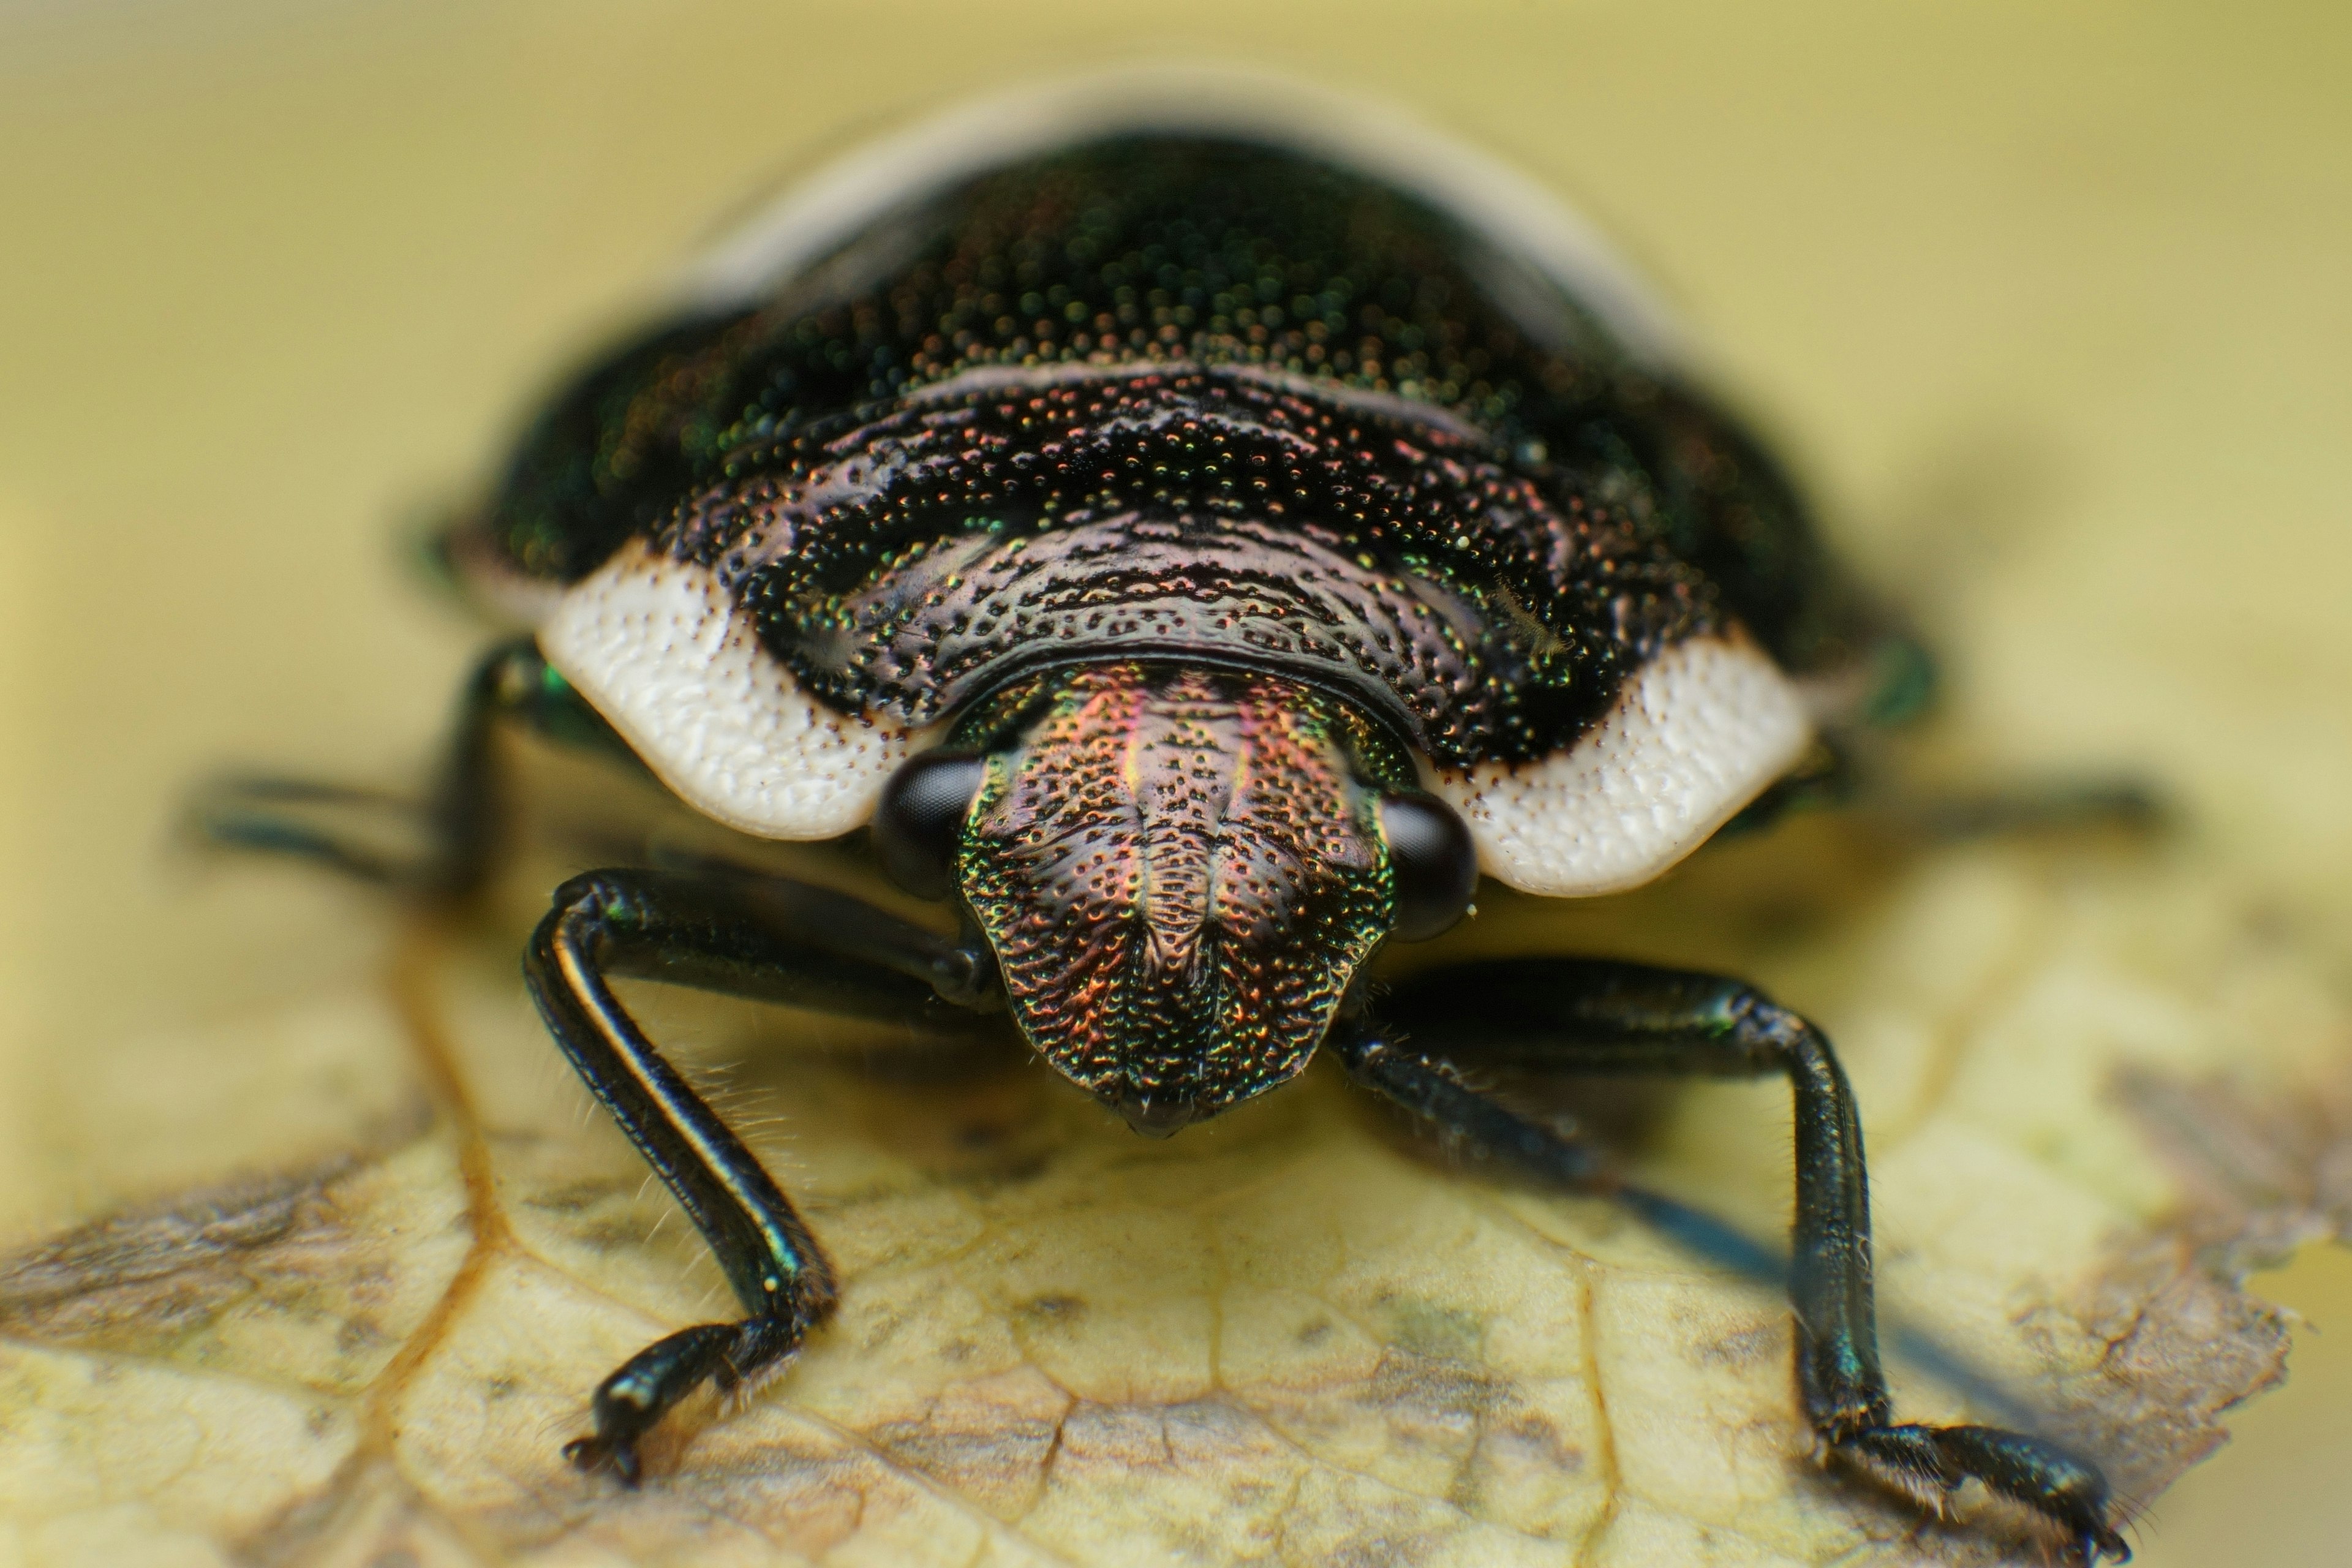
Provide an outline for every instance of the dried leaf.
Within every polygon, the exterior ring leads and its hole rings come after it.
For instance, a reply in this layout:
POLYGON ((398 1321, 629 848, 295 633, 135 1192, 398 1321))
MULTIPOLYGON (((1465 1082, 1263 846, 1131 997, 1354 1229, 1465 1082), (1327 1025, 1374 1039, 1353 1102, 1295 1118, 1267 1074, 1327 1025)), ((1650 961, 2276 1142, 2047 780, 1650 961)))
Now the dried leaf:
MULTIPOLYGON (((715 1268, 544 1041, 498 942, 415 931, 386 991, 97 1057, 62 1142, 141 1202, 23 1252, 0 1269, 0 1534, 17 1561, 890 1563, 1952 1563, 2042 1560, 2042 1546, 1978 1499, 1947 1526, 1813 1464, 1791 1384, 1787 1310, 1773 1293, 1680 1254, 1603 1202, 1535 1192, 1433 1150, 1332 1075, 1308 1080, 1164 1143, 1139 1140, 1034 1064, 910 1076, 903 1045, 840 1025, 643 987, 634 994, 658 1034, 698 1064, 736 1063, 720 1096, 811 1215, 847 1279, 840 1316, 787 1372, 730 1410, 694 1405, 665 1432, 640 1491, 571 1472, 558 1458, 602 1373, 660 1332, 730 1309, 715 1268)), ((2154 856, 1975 847, 1920 857, 1820 825, 1718 853, 1653 893, 1583 907, 1496 901, 1468 942, 1492 950, 1619 951, 1751 973, 1832 1030, 1864 1100, 1898 1405, 1909 1416, 2023 1418, 2095 1458, 2142 1503, 2221 1440, 2220 1412, 2276 1378, 2286 1341, 2277 1316, 2237 1289, 2238 1272, 2345 1215, 2347 1017, 2305 963, 2197 870, 2154 856)), ((1786 1103, 1777 1087, 1677 1089, 1634 1117, 1629 1146, 1644 1176, 1766 1236, 1786 1222, 1786 1103)))

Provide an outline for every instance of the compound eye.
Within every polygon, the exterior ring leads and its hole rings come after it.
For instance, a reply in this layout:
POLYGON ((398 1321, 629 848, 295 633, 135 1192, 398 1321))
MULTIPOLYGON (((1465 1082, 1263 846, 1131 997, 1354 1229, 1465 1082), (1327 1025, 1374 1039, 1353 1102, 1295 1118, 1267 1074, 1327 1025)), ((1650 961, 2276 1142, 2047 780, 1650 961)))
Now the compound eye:
POLYGON ((1465 823, 1450 806, 1430 795, 1384 795, 1379 805, 1381 825, 1388 845, 1397 913, 1391 934, 1396 941, 1414 942, 1436 937, 1456 924, 1469 908, 1479 875, 1476 848, 1465 823))
POLYGON ((925 899, 945 899, 954 889, 953 862, 961 831, 986 773, 985 759, 972 753, 935 750, 919 754, 897 770, 885 785, 870 824, 870 839, 886 873, 906 891, 925 899))

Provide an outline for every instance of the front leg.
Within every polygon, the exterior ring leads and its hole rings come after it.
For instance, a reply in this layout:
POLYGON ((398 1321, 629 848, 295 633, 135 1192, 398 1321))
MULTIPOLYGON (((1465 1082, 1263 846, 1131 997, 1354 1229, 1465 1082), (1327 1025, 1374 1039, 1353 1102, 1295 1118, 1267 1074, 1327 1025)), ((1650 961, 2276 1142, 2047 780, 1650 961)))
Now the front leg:
POLYGON ((631 1485, 640 1477, 639 1442, 663 1415, 708 1380, 725 1393, 787 1358, 833 1307, 838 1288, 830 1264, 793 1207, 750 1151, 648 1040, 608 985, 610 975, 632 975, 844 1012, 970 1028, 993 976, 985 949, 959 945, 845 896, 800 883, 747 875, 607 870, 575 878, 560 889, 525 952, 525 978, 544 1021, 581 1077, 666 1184, 710 1247, 748 1316, 740 1321, 692 1326, 648 1346, 605 1379, 593 1396, 593 1435, 567 1445, 565 1455, 583 1469, 608 1469, 631 1485))
POLYGON ((187 805, 185 821, 194 837, 214 845, 307 860, 362 881, 433 900, 459 900, 477 890, 492 867, 503 805, 493 738, 500 725, 510 724, 572 749, 592 752, 641 769, 633 752, 525 637, 501 645, 481 658, 461 693, 456 721, 430 793, 420 798, 388 791, 266 776, 221 779, 199 792, 187 805))
POLYGON ((1878 1357, 1863 1140, 1853 1093, 1826 1038, 1811 1024, 1736 980, 1625 963, 1563 959, 1482 962, 1412 975, 1383 1005, 1386 1028, 1365 1020, 1334 1030, 1333 1044, 1356 1079, 1539 1175, 1589 1188, 1601 1179, 1594 1156, 1468 1088, 1442 1054, 1451 1048, 1570 1074, 1664 1073, 1729 1077, 1787 1076, 1794 1094, 1796 1194, 1790 1288, 1798 1324, 1798 1377, 1804 1407, 1826 1452, 1935 1509, 1969 1477, 2039 1512, 2066 1532, 2084 1563, 2130 1554, 2113 1525, 2107 1483, 2095 1468, 2038 1439, 1995 1427, 1895 1424, 1878 1357))

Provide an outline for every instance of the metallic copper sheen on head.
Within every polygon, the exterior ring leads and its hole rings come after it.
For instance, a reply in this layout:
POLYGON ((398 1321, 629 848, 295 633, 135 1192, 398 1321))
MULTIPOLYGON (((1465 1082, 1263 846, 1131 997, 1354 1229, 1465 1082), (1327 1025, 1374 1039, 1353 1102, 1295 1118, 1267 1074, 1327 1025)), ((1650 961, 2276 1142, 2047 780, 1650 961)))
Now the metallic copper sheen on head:
POLYGON ((1356 970, 1387 933, 1393 917, 1392 880, 1376 814, 1379 788, 1362 780, 1361 721, 1336 699, 1274 675, 1118 663, 1063 671, 1039 689, 1016 742, 991 754, 988 777, 966 825, 957 870, 966 898, 997 953, 1012 1013, 1033 1047, 1146 1131, 1168 1132, 1292 1078, 1311 1056, 1356 970))

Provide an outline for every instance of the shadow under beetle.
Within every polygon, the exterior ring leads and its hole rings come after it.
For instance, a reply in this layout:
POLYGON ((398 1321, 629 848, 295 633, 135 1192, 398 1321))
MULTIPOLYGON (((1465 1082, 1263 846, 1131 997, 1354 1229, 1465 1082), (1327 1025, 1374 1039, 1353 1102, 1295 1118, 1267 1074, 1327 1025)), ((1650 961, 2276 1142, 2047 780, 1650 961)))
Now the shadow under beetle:
POLYGON ((1922 659, 1828 558, 1781 472, 1676 369, 1655 322, 1566 217, 1474 163, 1335 148, 1323 121, 1150 100, 1069 106, 1053 134, 915 136, 892 175, 817 191, 713 256, 672 315, 573 379, 530 428, 492 501, 445 541, 464 583, 534 629, 488 658, 472 684, 422 861, 375 855, 301 818, 331 788, 247 783, 207 804, 212 835, 451 897, 476 885, 495 846, 490 732, 503 722, 630 753, 701 813, 772 840, 864 835, 878 868, 906 891, 953 906, 961 934, 946 938, 840 892, 729 866, 614 867, 565 882, 524 955, 529 988, 556 1042, 700 1229, 746 1312, 661 1339, 604 1380, 572 1461, 637 1481, 639 1439, 698 1385, 731 1389, 781 1364, 835 1303, 832 1268, 783 1192, 633 1021, 608 981, 632 975, 967 1034, 1006 1028, 1142 1131, 1164 1135, 1286 1082, 1323 1047, 1361 1085, 1532 1174, 1574 1191, 1613 1186, 1595 1152, 1474 1089, 1459 1068, 1504 1064, 1568 1074, 1785 1075, 1793 1089, 1797 1188, 1790 1278, 1801 1400, 1823 1452, 1933 1508, 1970 1477, 2047 1519, 2082 1560, 2126 1555, 2098 1471, 2028 1435, 1896 1422, 1877 1354, 1862 1136, 1849 1085, 1821 1031, 1736 979, 1582 958, 1513 959, 1421 971, 1373 1000, 1360 976, 1381 944, 1433 937, 1461 918, 1483 874, 1542 896, 1604 893, 1654 878, 1738 813, 1769 814, 1807 758, 1920 695, 1922 659))

